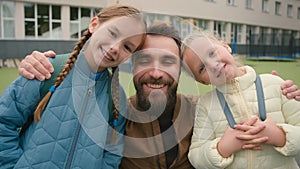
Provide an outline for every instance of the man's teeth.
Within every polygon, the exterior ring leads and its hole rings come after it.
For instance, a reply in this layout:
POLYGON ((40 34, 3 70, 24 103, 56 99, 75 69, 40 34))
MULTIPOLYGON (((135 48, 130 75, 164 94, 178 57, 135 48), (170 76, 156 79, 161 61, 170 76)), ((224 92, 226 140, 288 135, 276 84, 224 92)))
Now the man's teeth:
POLYGON ((164 87, 164 84, 152 84, 148 83, 147 86, 150 86, 148 87, 158 89, 164 87))

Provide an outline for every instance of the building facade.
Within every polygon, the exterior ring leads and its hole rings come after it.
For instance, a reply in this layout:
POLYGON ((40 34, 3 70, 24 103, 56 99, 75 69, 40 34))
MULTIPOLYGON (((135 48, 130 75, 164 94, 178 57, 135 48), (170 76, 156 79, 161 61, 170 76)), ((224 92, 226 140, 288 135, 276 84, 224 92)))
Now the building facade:
POLYGON ((91 17, 97 12, 103 8, 115 3, 129 4, 134 6, 146 13, 147 24, 162 22, 175 26, 179 30, 182 38, 189 34, 194 30, 209 30, 219 35, 227 42, 232 45, 234 52, 242 54, 265 55, 292 55, 300 51, 299 47, 300 31, 300 0, 191 0, 187 1, 179 0, 92 0, 85 1, 77 0, 4 0, 0 0, 0 46, 2 47, 0 51, 0 58, 21 58, 35 50, 43 51, 51 49, 59 53, 63 53, 70 52, 83 31, 86 29, 91 17))

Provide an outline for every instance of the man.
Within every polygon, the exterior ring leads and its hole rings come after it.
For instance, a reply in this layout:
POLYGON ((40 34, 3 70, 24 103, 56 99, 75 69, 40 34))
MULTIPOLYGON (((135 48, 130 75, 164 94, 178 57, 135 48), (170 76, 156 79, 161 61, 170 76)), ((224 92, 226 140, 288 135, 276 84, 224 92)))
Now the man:
POLYGON ((180 47, 181 43, 178 32, 175 29, 164 24, 154 26, 149 28, 147 37, 142 50, 132 56, 134 83, 137 94, 129 98, 129 106, 125 131, 124 148, 124 156, 120 167, 125 169, 140 168, 193 168, 189 162, 187 156, 191 137, 194 118, 195 104, 196 98, 193 100, 177 93, 178 82, 180 74, 181 61, 180 60, 180 47))
MULTIPOLYGON (((178 32, 171 27, 163 24, 154 26, 149 28, 146 40, 142 50, 137 53, 132 57, 134 80, 136 95, 129 98, 128 114, 126 116, 127 120, 124 139, 124 156, 120 168, 126 169, 145 168, 153 169, 158 168, 193 168, 189 161, 187 156, 191 139, 194 117, 196 97, 187 97, 176 93, 180 74, 180 40, 178 32)), ((48 70, 44 68, 39 62, 40 60, 45 66, 52 67, 42 53, 34 52, 31 56, 22 61, 20 67, 20 74, 32 78, 40 73, 50 75, 48 70)), ((298 90, 293 84, 288 83, 293 93, 298 90)), ((48 52, 47 55, 52 55, 52 52, 48 52)))

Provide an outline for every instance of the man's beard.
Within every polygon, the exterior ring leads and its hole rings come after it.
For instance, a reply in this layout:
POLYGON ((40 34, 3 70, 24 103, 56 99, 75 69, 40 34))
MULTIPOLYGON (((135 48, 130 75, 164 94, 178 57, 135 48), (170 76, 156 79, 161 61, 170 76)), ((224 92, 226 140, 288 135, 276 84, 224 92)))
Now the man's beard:
POLYGON ((176 102, 176 96, 178 84, 173 84, 174 85, 171 85, 166 94, 162 92, 152 92, 148 95, 145 94, 143 90, 141 85, 135 85, 137 93, 137 105, 143 110, 148 112, 150 116, 156 116, 157 119, 163 112, 167 112, 174 109, 176 102))

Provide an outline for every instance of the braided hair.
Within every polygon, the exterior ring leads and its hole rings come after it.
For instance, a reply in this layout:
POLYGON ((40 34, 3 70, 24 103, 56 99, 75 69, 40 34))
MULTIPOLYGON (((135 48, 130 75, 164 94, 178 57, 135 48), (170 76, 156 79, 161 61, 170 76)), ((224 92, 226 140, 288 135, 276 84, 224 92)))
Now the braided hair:
MULTIPOLYGON (((50 89, 48 93, 42 98, 37 107, 34 113, 34 121, 37 122, 40 120, 42 113, 50 99, 55 90, 63 81, 73 67, 81 50, 87 41, 93 34, 87 29, 83 34, 81 38, 76 44, 69 58, 68 58, 64 67, 57 77, 55 83, 50 89)), ((146 29, 146 23, 143 17, 141 17, 141 12, 137 9, 131 6, 121 5, 115 5, 102 9, 96 16, 98 19, 99 23, 103 23, 115 17, 129 16, 134 18, 142 22, 146 29)), ((113 76, 112 85, 113 91, 112 89, 113 107, 114 108, 113 115, 113 127, 116 131, 117 122, 119 114, 119 88, 118 67, 112 68, 113 76)), ((136 50, 138 50, 142 47, 143 43, 141 43, 136 50)), ((146 37, 146 35, 143 35, 143 41, 146 37)))

